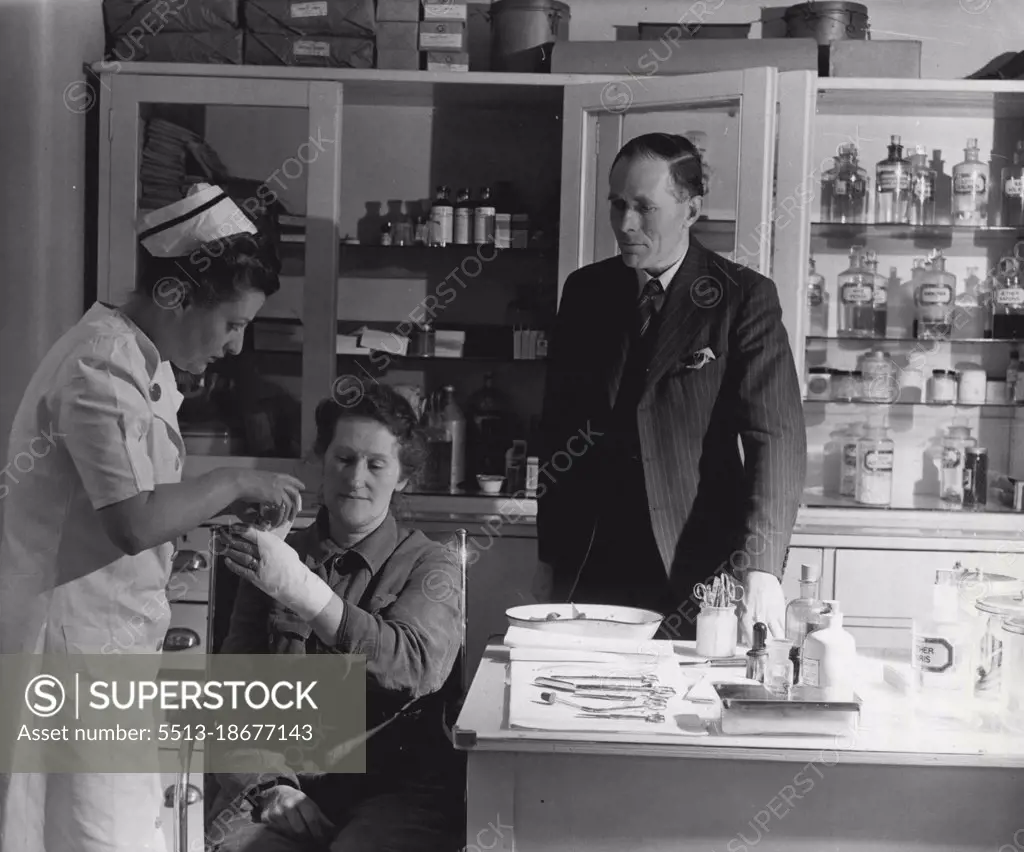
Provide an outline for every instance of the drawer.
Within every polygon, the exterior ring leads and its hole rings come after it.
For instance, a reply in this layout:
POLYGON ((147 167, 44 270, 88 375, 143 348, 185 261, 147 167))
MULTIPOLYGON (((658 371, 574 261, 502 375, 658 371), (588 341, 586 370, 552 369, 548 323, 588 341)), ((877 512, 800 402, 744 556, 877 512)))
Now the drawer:
MULTIPOLYGON (((198 752, 193 755, 188 784, 188 797, 186 838, 187 842, 183 848, 189 852, 199 852, 204 849, 204 825, 202 753, 198 752)), ((166 842, 167 852, 175 852, 173 841, 177 816, 173 806, 173 793, 176 776, 175 768, 178 764, 177 751, 161 750, 160 757, 161 767, 165 769, 161 774, 161 789, 165 798, 161 810, 162 828, 166 842)))
POLYGON ((852 624, 864 623, 865 618, 878 627, 910 629, 912 618, 931 607, 931 588, 934 584, 936 570, 943 568, 953 568, 958 561, 967 569, 1024 578, 1024 555, 1008 553, 952 553, 925 551, 844 550, 836 552, 834 584, 834 597, 839 601, 845 620, 848 615, 852 624))
POLYGON ((168 601, 172 603, 178 601, 205 602, 209 601, 210 575, 214 559, 211 550, 211 530, 207 527, 201 527, 196 530, 179 538, 174 559, 172 563, 172 573, 166 589, 168 601), (194 554, 194 564, 185 558, 188 553, 194 554), (178 567, 187 563, 188 569, 178 567))
POLYGON ((207 644, 209 606, 204 603, 177 602, 170 605, 171 614, 170 625, 164 640, 162 669, 182 669, 202 671, 205 667, 205 656, 207 644), (189 646, 176 650, 172 646, 179 639, 188 639, 189 646))

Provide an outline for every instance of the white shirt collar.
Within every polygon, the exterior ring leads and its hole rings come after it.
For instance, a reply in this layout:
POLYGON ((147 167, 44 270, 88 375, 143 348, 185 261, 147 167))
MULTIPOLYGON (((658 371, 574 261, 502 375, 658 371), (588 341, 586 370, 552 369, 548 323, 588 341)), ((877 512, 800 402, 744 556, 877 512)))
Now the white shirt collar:
MULTIPOLYGON (((656 277, 660 280, 663 289, 666 294, 671 283, 681 266, 685 258, 688 251, 688 246, 680 258, 662 274, 656 277)), ((642 269, 637 269, 640 294, 648 281, 655 277, 642 269)))

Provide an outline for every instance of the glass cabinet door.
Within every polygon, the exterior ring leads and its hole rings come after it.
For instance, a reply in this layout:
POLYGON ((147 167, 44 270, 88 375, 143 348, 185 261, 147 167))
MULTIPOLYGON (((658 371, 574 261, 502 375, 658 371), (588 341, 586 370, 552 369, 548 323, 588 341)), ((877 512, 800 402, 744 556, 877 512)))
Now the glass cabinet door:
POLYGON ((279 336, 291 346, 293 366, 269 382, 253 330, 247 332, 243 358, 221 358, 201 378, 179 373, 179 387, 186 397, 178 417, 189 455, 298 458, 312 445, 314 435, 313 406, 332 392, 334 365, 339 193, 342 86, 334 82, 275 78, 271 72, 258 79, 247 78, 248 69, 226 70, 223 76, 163 75, 142 71, 100 76, 108 130, 100 150, 98 280, 99 300, 116 305, 124 303, 136 285, 142 253, 136 229, 140 216, 184 197, 189 186, 200 181, 222 186, 250 217, 265 214, 282 241, 281 290, 270 296, 257 317, 284 319, 279 336), (288 219, 299 220, 301 234, 289 233, 288 219), (284 125, 294 132, 277 132, 284 125))
POLYGON ((608 178, 615 155, 627 141, 647 132, 667 132, 685 135, 702 150, 707 168, 708 189, 701 219, 693 229, 694 236, 708 248, 768 275, 769 271, 770 216, 775 147, 777 71, 767 68, 662 78, 632 78, 599 83, 575 84, 566 86, 559 269, 560 283, 578 267, 615 255, 617 248, 609 223, 608 178))
POLYGON ((975 530, 1005 528, 1015 522, 1005 516, 1024 496, 1013 491, 1024 477, 1021 416, 1024 388, 1017 379, 1024 348, 1024 220, 1019 191, 1024 155, 1024 84, 980 81, 821 79, 788 72, 780 76, 780 138, 804 140, 792 156, 780 156, 777 197, 792 199, 792 224, 784 240, 776 223, 775 274, 796 284, 791 293, 798 336, 794 351, 803 378, 809 455, 805 507, 816 509, 904 510, 959 513, 951 527, 975 530))

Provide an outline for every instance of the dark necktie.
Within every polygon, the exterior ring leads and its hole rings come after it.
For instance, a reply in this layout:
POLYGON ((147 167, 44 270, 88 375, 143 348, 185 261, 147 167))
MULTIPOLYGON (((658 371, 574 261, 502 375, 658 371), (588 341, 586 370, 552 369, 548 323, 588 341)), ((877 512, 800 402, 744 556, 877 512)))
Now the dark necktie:
POLYGON ((658 278, 650 278, 644 286, 638 305, 638 327, 639 337, 642 338, 647 331, 662 299, 664 292, 663 286, 658 278))

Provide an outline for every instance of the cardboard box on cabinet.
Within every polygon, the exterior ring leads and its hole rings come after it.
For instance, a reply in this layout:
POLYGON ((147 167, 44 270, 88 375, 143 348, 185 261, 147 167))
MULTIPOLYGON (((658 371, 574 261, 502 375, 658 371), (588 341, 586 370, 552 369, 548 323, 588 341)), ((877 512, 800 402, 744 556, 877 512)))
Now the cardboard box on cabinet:
POLYGON ((310 35, 296 36, 255 33, 246 33, 244 57, 246 64, 368 69, 374 68, 374 40, 364 38, 310 35))
POLYGON ((248 32, 273 35, 292 36, 303 34, 365 38, 372 38, 375 30, 376 17, 373 0, 244 0, 243 9, 245 28, 248 32))
POLYGON ((376 44, 378 51, 417 51, 418 45, 419 26, 417 22, 391 22, 377 21, 376 44))
POLYGON ((421 54, 419 50, 391 50, 378 48, 376 68, 384 70, 397 70, 414 71, 421 70, 422 65, 421 54))
POLYGON ((377 0, 376 21, 397 22, 419 22, 421 15, 421 7, 420 0, 377 0))
POLYGON ((163 33, 198 32, 240 28, 240 0, 140 0, 103 0, 102 7, 105 29, 110 41, 126 35, 150 36, 163 33))
POLYGON ((829 47, 829 76, 834 77, 848 77, 914 79, 920 78, 922 42, 916 41, 889 40, 881 41, 866 41, 844 40, 831 43, 829 47))
POLYGON ((154 62, 208 64, 243 64, 243 31, 226 29, 207 32, 185 33, 159 33, 142 37, 124 36, 114 41, 110 52, 113 58, 122 62, 154 62))

